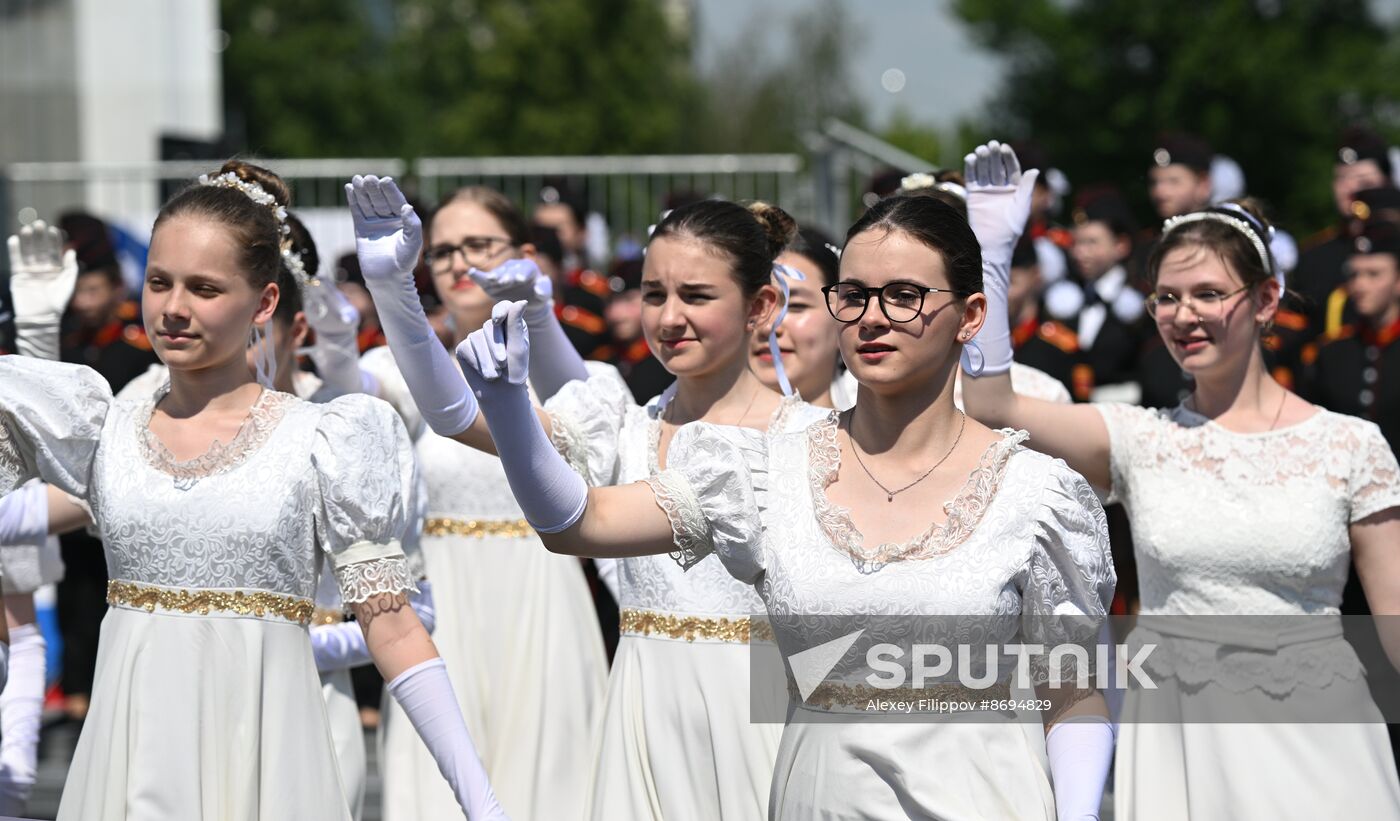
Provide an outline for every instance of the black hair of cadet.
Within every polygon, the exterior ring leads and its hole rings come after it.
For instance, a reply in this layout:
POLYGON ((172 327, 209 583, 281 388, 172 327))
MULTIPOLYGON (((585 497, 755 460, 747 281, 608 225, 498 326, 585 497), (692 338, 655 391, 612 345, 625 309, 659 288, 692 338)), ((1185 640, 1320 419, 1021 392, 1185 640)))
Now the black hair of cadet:
POLYGON ((941 254, 954 295, 961 299, 983 291, 980 246, 966 218, 952 206, 936 198, 923 196, 901 196, 882 199, 867 211, 848 231, 845 244, 847 248, 855 237, 867 231, 901 232, 941 254))
POLYGON ((774 260, 790 245, 797 233, 797 223, 787 212, 775 205, 759 201, 742 205, 722 200, 704 200, 671 211, 656 227, 648 242, 670 236, 688 238, 699 242, 721 253, 732 261, 733 272, 746 296, 752 296, 771 282, 774 260))
POLYGON ((839 259, 834 250, 835 244, 833 240, 820 230, 808 227, 800 227, 796 237, 787 248, 787 253, 801 255, 812 261, 821 272, 824 285, 835 285, 839 280, 839 259))
POLYGON ((556 229, 536 223, 531 223, 528 230, 528 242, 534 246, 537 253, 553 262, 556 267, 562 267, 564 256, 563 248, 556 229))

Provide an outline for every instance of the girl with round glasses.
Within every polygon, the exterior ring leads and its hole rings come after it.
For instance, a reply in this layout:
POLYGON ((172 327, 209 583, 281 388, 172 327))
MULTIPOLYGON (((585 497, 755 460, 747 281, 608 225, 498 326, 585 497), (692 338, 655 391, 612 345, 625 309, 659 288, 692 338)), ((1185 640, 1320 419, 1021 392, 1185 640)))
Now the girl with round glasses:
MULTIPOLYGON (((543 551, 507 488, 497 458, 438 435, 442 415, 416 401, 408 382, 415 356, 393 345, 368 351, 359 364, 371 377, 369 389, 395 407, 408 427, 427 487, 427 515, 421 547, 426 570, 433 580, 437 618, 434 636, 456 688, 459 702, 502 805, 516 818, 569 816, 586 800, 590 783, 576 763, 592 758, 608 666, 596 613, 580 562, 543 551), (570 681, 568 689, 550 687, 555 680, 570 681)), ((537 273, 527 220, 506 196, 492 189, 472 185, 449 194, 428 220, 421 238, 437 295, 448 312, 455 343, 488 319, 495 300, 489 285, 524 270, 537 273)), ((406 821, 450 816, 453 798, 438 775, 434 761, 401 710, 388 703, 381 726, 385 821, 406 821)), ((397 258, 389 266, 364 235, 375 228, 357 218, 361 267, 391 343, 402 341, 399 305, 408 302, 422 316, 411 274, 419 259, 419 247, 405 249, 400 280, 397 258)), ((549 303, 548 280, 538 280, 542 310, 531 315, 542 346, 563 338, 549 303)), ((414 349, 448 350, 425 324, 414 349)), ((358 181, 366 209, 373 210, 365 180, 358 181)), ((352 207, 359 208, 352 183, 352 207)), ((577 375, 588 376, 580 361, 577 375)))
MULTIPOLYGON (((799 431, 771 434, 702 422, 684 425, 670 441, 664 468, 634 485, 589 489, 554 452, 523 391, 529 340, 517 305, 497 306, 495 323, 473 334, 459 351, 516 494, 552 550, 589 555, 632 556, 662 552, 693 574, 714 560, 757 593, 783 651, 824 644, 871 619, 909 617, 915 631, 929 628, 919 614, 975 614, 981 641, 1093 642, 1114 585, 1102 507, 1084 480, 1060 462, 1023 448, 1024 433, 990 430, 960 414, 951 397, 962 349, 985 320, 978 242, 957 210, 932 198, 899 197, 877 203, 849 232, 840 264, 844 309, 861 316, 839 329, 840 352, 861 385, 854 411, 829 414, 799 431), (888 291, 890 316, 870 304, 888 291)), ((887 721, 861 713, 871 692, 862 669, 839 661, 833 676, 789 706, 772 781, 768 817, 1081 818, 1097 813, 1112 748, 1103 698, 1091 688, 1048 688, 1049 668, 1032 662, 1031 678, 1052 706, 1045 714, 1049 733, 991 709, 970 721, 887 721)))
POLYGON ((1282 281, 1268 247, 1269 225, 1249 203, 1233 203, 1168 219, 1147 266, 1153 289, 1148 305, 1164 344, 1196 384, 1193 394, 1175 408, 1156 410, 1118 404, 1060 406, 1014 395, 1004 373, 1012 357, 1005 298, 1011 244, 1025 222, 1032 174, 1021 177, 1008 148, 969 157, 970 163, 1002 166, 997 186, 975 192, 969 207, 988 216, 979 225, 990 318, 978 337, 988 360, 983 375, 965 381, 967 412, 988 424, 1024 427, 1034 448, 1056 456, 1125 503, 1134 536, 1143 619, 1130 641, 1158 646, 1147 666, 1159 688, 1151 696, 1129 689, 1116 753, 1115 816, 1134 819, 1328 817, 1400 818, 1400 789, 1385 729, 1367 690, 1360 662, 1341 636, 1338 607, 1350 562, 1355 564, 1375 614, 1400 615, 1400 469, 1375 424, 1313 407, 1274 380, 1263 363, 1260 338, 1278 310, 1282 281), (1270 622, 1295 625, 1258 638, 1245 627, 1241 645, 1223 645, 1189 629, 1202 615, 1294 616, 1270 622), (1335 715, 1344 704, 1359 723, 1284 723, 1322 708, 1335 715))
MULTIPOLYGON (((775 259, 791 240, 796 224, 778 207, 707 200, 674 210, 658 224, 648 243, 641 286, 643 332, 657 357, 678 378, 671 388, 645 405, 637 405, 616 372, 586 370, 578 356, 544 319, 549 302, 537 270, 508 265, 471 275, 496 298, 520 300, 519 320, 530 328, 530 383, 546 407, 523 412, 546 423, 554 440, 549 449, 571 478, 601 486, 641 480, 669 464, 668 452, 677 427, 697 419, 734 427, 783 430, 803 426, 823 413, 768 389, 748 365, 751 334, 769 317, 779 296, 772 282, 775 259)), ((615 564, 623 631, 614 660, 585 812, 592 818, 765 818, 778 729, 749 721, 749 617, 763 606, 749 587, 732 579, 717 561, 704 562, 687 574, 664 557, 638 557, 615 564)), ((417 406, 436 432, 470 446, 494 452, 496 446, 458 364, 433 340, 411 287, 411 267, 418 254, 417 219, 395 188, 373 178, 356 179, 351 185, 360 257, 395 359, 417 406)), ((576 758, 572 772, 590 774, 586 757, 576 758)), ((526 510, 526 517, 544 539, 547 532, 526 510)), ((531 497, 515 492, 523 511, 531 497)))

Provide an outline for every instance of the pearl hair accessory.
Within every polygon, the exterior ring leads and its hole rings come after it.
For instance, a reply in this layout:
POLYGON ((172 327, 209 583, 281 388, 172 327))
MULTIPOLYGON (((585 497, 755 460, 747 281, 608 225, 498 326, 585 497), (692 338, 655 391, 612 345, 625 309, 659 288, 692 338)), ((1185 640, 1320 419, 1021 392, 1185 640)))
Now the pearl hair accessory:
POLYGON ((1270 234, 1249 213, 1239 206, 1232 203, 1225 203, 1212 210, 1199 211, 1168 218, 1163 225, 1163 236, 1183 225, 1204 220, 1220 222, 1230 226, 1244 234, 1256 251, 1265 269, 1270 272, 1281 288, 1285 287, 1284 274, 1274 262, 1266 246, 1266 234, 1270 234), (1226 210, 1233 213, 1221 213, 1226 210))
POLYGON ((214 176, 203 174, 198 179, 198 185, 205 186, 232 188, 240 191, 256 204, 265 206, 271 209, 279 226, 280 233, 285 236, 290 234, 290 227, 287 222, 287 210, 270 194, 257 183, 244 180, 232 171, 214 176))
POLYGON ((901 181, 900 192, 911 192, 930 189, 951 194, 965 202, 968 196, 967 188, 950 181, 939 182, 932 174, 922 172, 905 176, 901 181))

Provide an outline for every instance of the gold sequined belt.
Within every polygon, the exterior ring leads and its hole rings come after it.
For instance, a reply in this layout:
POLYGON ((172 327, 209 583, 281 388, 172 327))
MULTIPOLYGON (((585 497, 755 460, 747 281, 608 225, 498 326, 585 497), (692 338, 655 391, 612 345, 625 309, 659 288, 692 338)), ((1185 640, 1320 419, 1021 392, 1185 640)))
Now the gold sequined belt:
POLYGON ((215 612, 261 618, 276 617, 304 625, 310 622, 316 609, 314 600, 274 592, 254 590, 224 590, 162 587, 116 580, 108 582, 107 603, 111 605, 154 612, 157 608, 189 614, 208 615, 215 612))
POLYGON ((752 639, 756 641, 773 641, 771 627, 766 620, 751 621, 750 617, 711 617, 689 616, 626 608, 620 610, 620 632, 625 634, 690 641, 702 640, 746 644, 752 639))
POLYGON ((342 609, 332 608, 315 607, 310 620, 310 624, 314 626, 322 626, 336 624, 340 623, 346 620, 345 614, 342 609))
MULTIPOLYGON (((943 713, 967 710, 996 710, 999 706, 990 703, 1010 700, 1009 682, 997 682, 984 689, 972 689, 956 683, 936 683, 921 687, 878 688, 870 685, 823 681, 818 685, 805 700, 805 706, 828 710, 847 708, 868 711, 872 702, 876 704, 902 703, 911 705, 912 712, 928 712, 943 713)), ((789 681, 789 693, 795 703, 803 705, 804 701, 789 681)))
POLYGON ((501 537, 506 538, 519 538, 533 535, 534 531, 525 519, 510 520, 467 520, 448 518, 430 518, 425 522, 424 535, 437 537, 450 536, 473 538, 501 537))

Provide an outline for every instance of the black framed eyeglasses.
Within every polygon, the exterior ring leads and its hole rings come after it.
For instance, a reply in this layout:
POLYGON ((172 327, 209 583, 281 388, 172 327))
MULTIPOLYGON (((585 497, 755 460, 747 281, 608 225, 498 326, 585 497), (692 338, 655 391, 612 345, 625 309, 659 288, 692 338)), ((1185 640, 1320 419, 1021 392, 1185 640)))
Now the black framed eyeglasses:
POLYGON ((921 314, 926 296, 930 293, 955 293, 952 289, 934 288, 907 282, 893 282, 876 288, 851 282, 841 282, 822 288, 829 313, 838 321, 849 324, 859 321, 866 314, 872 295, 876 297, 886 318, 893 323, 907 323, 921 314))
POLYGON ((506 249, 513 246, 509 238, 494 236, 466 236, 458 243, 439 243, 428 248, 424 256, 433 270, 446 270, 451 267, 454 254, 461 252, 468 265, 475 266, 487 264, 506 249))

